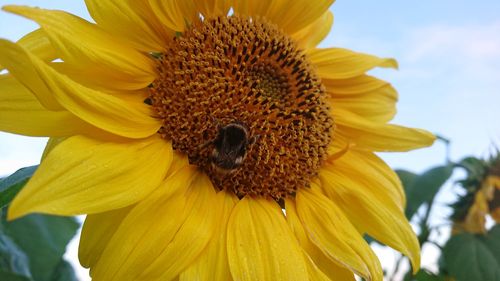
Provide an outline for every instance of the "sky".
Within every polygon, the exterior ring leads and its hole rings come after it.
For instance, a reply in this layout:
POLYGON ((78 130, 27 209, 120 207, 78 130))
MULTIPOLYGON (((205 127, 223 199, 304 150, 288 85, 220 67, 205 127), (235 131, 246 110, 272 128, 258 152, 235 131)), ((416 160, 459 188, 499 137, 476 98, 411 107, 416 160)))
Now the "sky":
MULTIPOLYGON (((500 13, 500 0, 465 1, 461 0, 379 1, 339 0, 332 7, 335 17, 333 30, 320 46, 324 47, 335 46, 397 59, 399 63, 399 70, 375 70, 370 72, 391 82, 399 92, 398 114, 393 123, 428 129, 451 140, 450 157, 456 161, 468 155, 487 156, 494 144, 500 147, 500 124, 498 120, 500 101, 500 13)), ((37 164, 45 143, 44 139, 29 138, 0 133, 0 176, 12 173, 20 167, 37 164)), ((385 153, 381 156, 393 167, 420 172, 434 165, 442 164, 445 159, 445 147, 437 142, 433 147, 406 153, 385 153)), ((32 22, 6 13, 0 12, 0 37, 15 40, 36 27, 32 22)), ((89 19, 82 1, 52 0, 48 1, 22 0, 18 1, 0 0, 1 4, 21 4, 66 10, 89 19)), ((423 263, 431 266, 435 261, 435 249, 424 249, 423 263)), ((453 198, 451 185, 436 199, 444 204, 453 198)), ((76 242, 72 246, 70 255, 74 255, 76 242)), ((391 254, 381 253, 383 259, 391 254)))

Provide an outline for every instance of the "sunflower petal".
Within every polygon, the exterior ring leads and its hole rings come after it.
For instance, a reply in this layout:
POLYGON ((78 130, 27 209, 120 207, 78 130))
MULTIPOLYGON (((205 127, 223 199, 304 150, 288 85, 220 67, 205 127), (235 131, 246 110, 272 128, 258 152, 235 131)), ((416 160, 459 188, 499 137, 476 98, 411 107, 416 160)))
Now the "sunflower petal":
POLYGON ((401 252, 410 258, 413 266, 414 270, 418 270, 420 262, 420 248, 417 238, 405 216, 404 211, 401 205, 396 203, 391 196, 386 193, 389 190, 383 185, 387 182, 379 180, 384 177, 376 174, 373 169, 362 169, 369 165, 363 164, 355 166, 365 158, 357 156, 354 152, 350 152, 343 157, 335 161, 333 165, 327 164, 320 173, 323 190, 327 196, 342 208, 351 222, 364 232, 381 242, 401 252), (355 209, 351 206, 357 206, 355 209))
POLYGON ((295 40, 302 49, 310 49, 316 47, 328 34, 333 24, 333 13, 330 11, 329 10, 311 24, 303 29, 291 35, 295 40))
MULTIPOLYGON (((38 57, 44 61, 51 61, 57 58, 57 54, 50 42, 44 31, 40 29, 31 32, 27 34, 19 40, 18 39, 17 44, 28 50, 38 57)), ((0 64, 0 70, 3 70, 5 68, 0 64)))
POLYGON ((424 130, 411 128, 390 124, 384 124, 368 120, 344 109, 337 108, 331 111, 338 127, 337 131, 346 137, 358 147, 374 151, 407 151, 418 148, 426 147, 432 145, 435 139, 434 135, 424 130))
POLYGON ((205 1, 194 1, 195 4, 198 11, 200 11, 205 17, 226 16, 228 13, 231 6, 231 2, 233 2, 234 1, 226 0, 207 0, 205 1))
POLYGON ((159 51, 164 50, 165 42, 164 28, 154 15, 152 10, 147 1, 128 0, 118 1, 85 0, 86 5, 89 12, 92 17, 100 27, 112 34, 116 34, 126 39, 135 47, 144 52, 159 51))
POLYGON ((393 119, 396 113, 397 92, 390 84, 373 91, 361 94, 357 94, 332 96, 330 100, 333 107, 347 110, 367 119, 374 122, 385 123, 393 119))
POLYGON ((180 281, 203 280, 231 280, 228 261, 226 244, 227 238, 227 223, 231 213, 238 200, 234 195, 229 192, 224 191, 220 191, 217 195, 216 201, 214 207, 216 207, 216 218, 217 224, 215 228, 214 238, 209 243, 207 247, 195 263, 194 263, 181 274, 180 281))
POLYGON ((306 27, 311 24, 323 15, 333 3, 335 0, 319 0, 312 2, 308 0, 296 0, 292 1, 284 0, 274 0, 272 3, 265 16, 272 22, 276 24, 286 32, 292 34, 306 27))
MULTIPOLYGON (((390 84, 383 80, 367 75, 363 74, 363 75, 345 79, 322 79, 322 83, 326 88, 326 92, 333 97, 339 96, 350 95, 363 94, 375 91, 390 84)), ((392 97, 397 100, 397 93, 392 97)))
POLYGON ((398 94, 391 84, 382 80, 366 75, 363 75, 352 78, 335 80, 329 79, 323 79, 322 81, 330 98, 333 107, 345 109, 357 114, 367 119, 377 122, 385 123, 392 119, 396 112, 395 104, 398 99, 398 94))
POLYGON ((500 223, 500 207, 498 207, 490 211, 490 214, 495 222, 498 224, 500 223))
POLYGON ((309 271, 318 277, 310 279, 314 280, 318 279, 322 281, 322 275, 328 276, 326 280, 339 281, 354 281, 354 274, 349 270, 344 267, 334 259, 327 256, 310 240, 298 216, 295 203, 292 199, 287 199, 285 204, 287 221, 290 227, 294 233, 301 246, 307 254, 307 257, 310 258, 313 265, 309 265, 309 271), (320 273, 316 272, 320 270, 320 273))
POLYGON ((119 140, 115 142, 103 142, 81 136, 74 136, 57 145, 47 156, 28 183, 16 197, 9 208, 9 220, 34 212, 63 215, 90 214, 120 208, 134 203, 143 198, 158 186, 164 178, 172 160, 172 149, 170 145, 158 136, 136 141, 126 140, 119 140))
POLYGON ((50 138, 49 138, 42 154, 41 158, 41 162, 45 159, 50 152, 51 151, 58 145, 68 138, 66 137, 52 137, 50 138))
MULTIPOLYGON (((134 90, 135 86, 134 82, 130 83, 130 81, 123 80, 119 77, 117 77, 113 74, 103 76, 101 72, 97 71, 90 71, 87 69, 83 69, 77 66, 64 62, 51 62, 53 63, 47 64, 57 72, 68 77, 70 79, 79 84, 84 85, 84 87, 107 93, 112 93, 116 92, 121 93, 130 93, 143 90, 148 88, 138 89, 134 90)), ((139 103, 143 103, 142 99, 139 103)))
POLYGON ((92 274, 95 279, 104 280, 171 280, 195 260, 205 247, 215 231, 215 217, 216 213, 213 207, 216 201, 216 195, 208 178, 191 167, 180 170, 166 180, 162 187, 158 189, 150 196, 135 206, 123 221, 103 253, 92 274))
POLYGON ((385 198, 386 196, 403 210, 406 205, 406 199, 404 190, 400 180, 396 173, 381 159, 376 155, 374 153, 355 149, 351 149, 343 156, 349 156, 346 158, 340 158, 329 162, 343 171, 359 180, 366 180, 365 183, 369 183, 374 188, 380 190, 379 195, 385 198), (365 176, 359 178, 360 172, 365 176))
POLYGON ((14 78, 9 75, 0 75, 0 130, 6 132, 30 136, 48 136, 55 137, 97 132, 98 129, 81 120, 74 115, 67 111, 50 111, 44 108, 32 93, 14 78))
POLYGON ((118 228, 123 220, 133 207, 128 205, 127 207, 106 212, 90 215, 87 216, 83 225, 81 235, 78 254, 79 260, 81 265, 86 268, 90 268, 96 265, 101 256, 103 251, 118 228))
POLYGON ((230 269, 234 280, 284 280, 308 280, 308 274, 302 251, 287 224, 281 209, 277 203, 261 198, 255 198, 244 197, 236 206, 229 220, 228 227, 228 254, 230 269))
POLYGON ((163 25, 171 30, 175 31, 180 32, 184 31, 189 23, 193 21, 197 12, 196 13, 195 3, 191 0, 149 0, 149 4, 151 7, 153 12, 163 25))
POLYGON ((318 75, 323 79, 344 79, 351 78, 362 75, 369 70, 376 67, 385 67, 396 68, 398 67, 397 63, 394 59, 384 58, 378 58, 378 57, 366 54, 358 53, 346 49, 336 48, 328 48, 326 49, 313 49, 308 52, 309 58, 312 63, 316 67, 318 75))
POLYGON ((31 62, 25 50, 21 47, 7 40, 0 39, 0 64, 7 69, 11 75, 27 88, 31 90, 43 107, 51 110, 60 111, 64 109, 52 94, 49 88, 45 85, 44 81, 40 79, 36 69, 32 67, 31 62))
MULTIPOLYGON (((305 253, 304 254, 304 259, 306 263, 309 279, 307 280, 314 281, 331 281, 333 280, 327 277, 329 276, 326 275, 315 265, 313 260, 305 253)), ((335 278, 334 281, 336 281, 335 278)))
MULTIPOLYGON (((210 240, 214 240, 213 236, 216 231, 216 218, 221 212, 221 206, 224 196, 217 197, 210 179, 205 174, 201 174, 195 180, 187 192, 188 204, 192 204, 189 208, 189 214, 183 224, 176 233, 175 237, 173 238, 158 258, 149 266, 145 269, 139 278, 147 280, 170 280, 177 276, 198 257, 208 244, 210 240), (214 206, 219 207, 218 210, 214 206), (181 257, 178 253, 182 253, 181 257)), ((214 259, 211 255, 209 258, 214 259)))
POLYGON ((265 16, 267 13, 270 7, 275 0, 237 0, 239 1, 234 1, 233 6, 233 7, 235 14, 237 14, 249 16, 265 16))
POLYGON ((125 44, 112 35, 107 33, 95 25, 73 15, 60 11, 46 10, 21 6, 4 6, 4 10, 17 14, 36 21, 46 33, 60 56, 65 62, 74 65, 90 74, 99 72, 100 76, 95 77, 105 81, 122 81, 127 82, 130 90, 143 88, 149 85, 153 81, 156 72, 154 66, 153 61, 143 54, 125 44))
POLYGON ((38 29, 31 32, 26 35, 20 39, 17 43, 18 44, 32 53, 44 61, 49 62, 57 58, 57 51, 53 48, 51 43, 46 33, 42 29, 38 29))
POLYGON ((382 269, 380 264, 376 256, 371 249, 348 219, 343 212, 326 197, 320 193, 318 188, 313 184, 312 189, 300 189, 297 194, 297 212, 301 221, 302 221, 310 239, 324 254, 349 268, 357 274, 368 280, 381 281, 383 276, 382 269))
POLYGON ((152 117, 150 107, 143 103, 130 103, 123 99, 82 86, 51 68, 42 61, 15 44, 5 40, 0 40, 0 63, 4 57, 8 63, 7 67, 12 75, 21 83, 33 92, 44 106, 55 104, 61 109, 61 104, 69 111, 81 119, 101 129, 119 135, 132 138, 141 138, 149 136, 157 132, 162 123, 152 117), (9 58, 16 58, 10 62, 9 58))

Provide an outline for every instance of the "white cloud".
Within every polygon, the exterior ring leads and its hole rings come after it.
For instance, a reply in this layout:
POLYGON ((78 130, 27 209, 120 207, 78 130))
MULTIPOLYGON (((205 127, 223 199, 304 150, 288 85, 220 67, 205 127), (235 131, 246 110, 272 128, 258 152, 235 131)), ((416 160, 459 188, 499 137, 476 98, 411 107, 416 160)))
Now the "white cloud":
POLYGON ((409 52, 409 57, 416 59, 431 56, 452 56, 458 54, 465 56, 467 58, 484 60, 492 58, 500 58, 500 21, 487 24, 478 24, 457 26, 445 25, 434 25, 418 29, 414 31, 411 40, 415 48, 409 52))

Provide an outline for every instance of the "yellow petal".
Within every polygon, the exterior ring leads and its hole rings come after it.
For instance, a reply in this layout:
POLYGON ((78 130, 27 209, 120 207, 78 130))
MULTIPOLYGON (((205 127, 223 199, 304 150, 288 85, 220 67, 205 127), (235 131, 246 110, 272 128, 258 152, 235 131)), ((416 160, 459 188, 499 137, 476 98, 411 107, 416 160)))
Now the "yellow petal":
POLYGON ((74 115, 67 111, 50 111, 44 108, 32 93, 15 79, 9 75, 0 75, 0 130, 6 132, 30 136, 48 136, 55 137, 89 133, 97 133, 98 129, 81 120, 74 115))
POLYGON ((56 61, 47 65, 62 75, 66 76, 71 80, 87 88, 113 95, 122 98, 133 96, 137 96, 134 102, 138 102, 138 104, 143 104, 145 99, 149 96, 140 97, 135 94, 138 93, 143 93, 148 92, 148 88, 144 88, 135 90, 129 90, 130 86, 129 82, 118 79, 113 79, 109 74, 106 81, 99 72, 89 72, 88 70, 84 70, 68 63, 56 61), (111 84, 110 81, 114 81, 111 84))
POLYGON ((99 73, 102 80, 107 82, 116 80, 128 82, 129 90, 143 88, 147 86, 154 80, 156 71, 152 59, 130 47, 124 42, 100 29, 95 25, 75 16, 65 12, 39 9, 20 6, 4 6, 4 10, 17 14, 36 21, 46 33, 51 41, 52 45, 57 51, 61 58, 66 62, 90 73, 99 73))
POLYGON ((234 207, 238 200, 231 192, 221 191, 217 194, 216 201, 214 207, 216 211, 216 221, 214 237, 209 243, 207 247, 196 261, 181 274, 180 281, 203 280, 231 280, 227 255, 227 249, 226 245, 227 237, 227 225, 229 217, 234 207))
POLYGON ((31 32, 26 35, 20 39, 17 43, 18 44, 32 53, 44 61, 49 62, 57 58, 58 56, 56 50, 53 48, 47 35, 42 29, 38 29, 31 32))
POLYGON ((206 17, 225 16, 227 15, 231 6, 231 2, 233 2, 234 1, 226 0, 215 0, 197 1, 195 0, 194 2, 198 11, 203 15, 206 17))
POLYGON ((327 276, 327 280, 338 281, 355 281, 354 276, 352 272, 344 267, 343 265, 334 259, 325 255, 309 238, 298 216, 295 203, 292 199, 287 199, 285 204, 287 221, 290 227, 295 235, 301 246, 307 254, 313 264, 309 266, 310 274, 317 275, 317 278, 310 278, 314 280, 318 279, 322 280, 322 275, 327 276), (320 273, 316 272, 320 270, 320 273))
MULTIPOLYGON (((362 75, 354 77, 345 79, 322 79, 322 82, 326 89, 326 92, 332 97, 336 97, 342 95, 350 95, 363 94, 375 91, 390 84, 387 82, 377 78, 367 75, 362 75)), ((393 93, 396 94, 391 98, 397 99, 397 93, 393 93)))
POLYGON ((111 34, 117 35, 128 40, 134 47, 144 52, 161 51, 165 48, 166 35, 164 29, 156 18, 148 2, 144 1, 131 0, 117 1, 84 0, 90 14, 99 26, 111 34))
MULTIPOLYGON (((418 271, 420 260, 420 248, 417 238, 405 216, 403 206, 394 201, 394 195, 391 196, 386 176, 378 174, 369 164, 361 163, 369 153, 360 153, 350 152, 331 164, 327 164, 320 172, 320 176, 324 193, 344 210, 349 219, 359 229, 381 242, 401 252, 410 258, 414 271, 418 271)), ((393 193, 397 188, 392 188, 393 193)))
POLYGON ((37 58, 15 44, 5 40, 0 40, 0 62, 8 62, 9 64, 4 63, 14 77, 33 92, 44 106, 56 104, 60 109, 62 104, 66 109, 83 120, 106 131, 119 135, 132 138, 142 138, 155 134, 161 125, 160 121, 153 118, 150 107, 141 102, 131 103, 115 96, 84 87, 56 71, 37 58), (10 62, 9 58, 16 58, 10 62))
POLYGON ((411 128, 390 124, 385 124, 371 121, 357 115, 344 109, 337 108, 332 110, 337 126, 337 132, 345 136, 350 142, 355 143, 357 147, 375 151, 407 151, 432 145, 435 139, 434 135, 424 130, 411 128))
POLYGON ((196 13, 195 5, 192 0, 149 0, 149 4, 151 7, 153 12, 163 25, 164 25, 169 29, 175 31, 181 32, 186 29, 188 24, 193 21, 196 13))
MULTIPOLYGON (((139 277, 144 280, 170 280, 177 276, 198 257, 208 244, 210 240, 215 240, 214 235, 217 225, 216 221, 220 214, 223 201, 225 196, 221 196, 217 197, 210 179, 204 174, 200 174, 187 191, 188 203, 187 207, 189 211, 188 216, 173 238, 161 254, 151 265, 144 269, 144 271, 139 277), (182 253, 181 257, 178 253, 182 253)), ((216 259, 211 256, 210 259, 216 259)))
POLYGON ((272 201, 261 198, 254 198, 244 197, 236 206, 229 220, 228 227, 228 241, 227 247, 230 269, 234 280, 274 280, 278 281, 303 280, 308 280, 307 268, 300 248, 285 220, 284 214, 278 204, 272 201))
POLYGON ((114 142, 104 142, 81 136, 76 136, 69 138, 55 147, 41 164, 31 179, 13 201, 9 209, 9 218, 13 219, 34 212, 63 215, 90 214, 124 207, 134 203, 143 198, 158 186, 164 178, 172 160, 172 149, 169 143, 156 135, 147 139, 134 141, 125 139, 121 139, 114 142))
POLYGON ((317 46, 328 34, 333 24, 333 13, 330 11, 329 10, 311 24, 303 29, 295 33, 291 36, 298 44, 300 48, 307 49, 313 48, 317 46))
POLYGON ((332 165, 335 169, 339 169, 344 173, 370 184, 373 188, 379 190, 378 195, 382 198, 388 198, 403 211, 406 205, 406 197, 400 180, 396 173, 381 159, 376 154, 354 148, 350 150, 345 154, 341 157, 326 164, 327 165, 332 165), (363 178, 358 176, 363 173, 363 178))
MULTIPOLYGON (((18 39, 17 44, 28 50, 41 59, 48 62, 53 60, 57 58, 57 54, 50 42, 50 41, 44 31, 40 29, 31 32, 27 34, 19 40, 18 39)), ((3 70, 4 66, 0 65, 0 70, 3 70)))
POLYGON ((64 141, 68 137, 53 137, 49 138, 43 152, 41 157, 41 161, 43 161, 52 150, 58 145, 64 141))
POLYGON ((237 0, 239 1, 234 1, 233 6, 234 12, 237 14, 249 16, 265 16, 273 2, 277 1, 275 0, 237 0))
POLYGON ((98 280, 171 280, 195 260, 205 247, 215 231, 215 210, 216 194, 209 179, 204 174, 196 172, 194 168, 188 167, 168 178, 163 185, 150 196, 136 205, 122 222, 97 263, 92 273, 94 278, 98 280))
POLYGON ((7 68, 10 74, 14 77, 27 88, 31 90, 43 107, 51 110, 60 111, 64 109, 52 94, 50 90, 44 82, 44 81, 39 78, 39 75, 36 69, 32 67, 31 62, 25 50, 19 46, 6 40, 0 39, 0 64, 7 68))
POLYGON ((373 91, 360 94, 343 95, 333 96, 329 99, 331 103, 332 107, 343 109, 354 113, 371 121, 381 123, 385 123, 392 120, 396 113, 397 91, 390 85, 385 86, 373 91))
POLYGON ((297 212, 301 221, 302 221, 310 239, 326 255, 347 267, 360 276, 368 280, 381 281, 383 277, 382 268, 376 256, 371 249, 345 215, 341 210, 326 197, 320 193, 318 188, 313 183, 313 188, 309 189, 304 188, 299 190, 296 197, 297 207, 297 212))
MULTIPOLYGON (((309 279, 307 280, 314 281, 333 281, 325 274, 315 265, 313 260, 306 254, 308 253, 304 253, 304 259, 306 263, 309 279)), ((342 280, 340 279, 333 279, 334 281, 338 280, 342 280)), ((348 281, 349 279, 342 279, 348 281)))
POLYGON ((333 3, 335 0, 319 0, 315 1, 305 0, 296 0, 292 1, 284 0, 274 0, 271 5, 265 16, 272 22, 278 25, 282 29, 289 34, 292 34, 306 27, 311 24, 323 15, 333 3))
POLYGON ((333 80, 331 79, 323 79, 322 82, 329 96, 332 107, 348 110, 372 121, 385 123, 392 119, 396 111, 395 104, 398 99, 398 93, 388 82, 366 75, 362 75, 353 78, 333 80))
POLYGON ((83 225, 81 235, 78 253, 79 260, 81 265, 86 268, 92 268, 99 260, 105 248, 120 225, 123 220, 134 206, 129 206, 124 208, 114 210, 102 213, 95 214, 87 216, 83 225))
POLYGON ((498 224, 500 223, 500 207, 498 207, 490 211, 490 214, 495 222, 498 224))
POLYGON ((317 69, 317 74, 323 79, 345 79, 355 77, 363 74, 370 69, 377 67, 385 67, 398 68, 397 63, 394 59, 382 58, 366 54, 358 53, 346 49, 336 48, 330 48, 326 49, 313 49, 308 52, 309 58, 312 63, 317 69))

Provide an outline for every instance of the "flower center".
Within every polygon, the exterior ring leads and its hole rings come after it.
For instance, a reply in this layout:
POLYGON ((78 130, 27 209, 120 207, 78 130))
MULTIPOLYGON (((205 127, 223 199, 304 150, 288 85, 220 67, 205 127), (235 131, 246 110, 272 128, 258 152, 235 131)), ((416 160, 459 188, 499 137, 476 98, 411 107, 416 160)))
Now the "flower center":
POLYGON ((238 196, 268 196, 277 200, 294 194, 298 188, 307 187, 327 155, 327 148, 331 141, 334 127, 321 82, 309 64, 305 55, 289 37, 272 25, 261 19, 232 16, 205 19, 193 24, 186 32, 174 38, 158 61, 159 76, 150 89, 150 98, 157 117, 164 122, 158 134, 172 142, 173 148, 186 154, 191 164, 196 165, 207 173, 216 187, 220 189, 231 190, 238 196))

